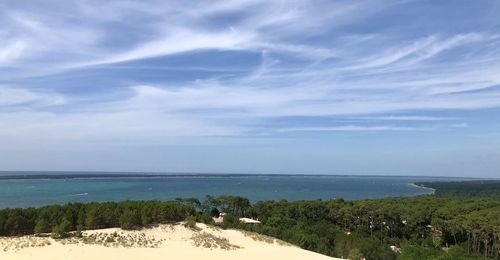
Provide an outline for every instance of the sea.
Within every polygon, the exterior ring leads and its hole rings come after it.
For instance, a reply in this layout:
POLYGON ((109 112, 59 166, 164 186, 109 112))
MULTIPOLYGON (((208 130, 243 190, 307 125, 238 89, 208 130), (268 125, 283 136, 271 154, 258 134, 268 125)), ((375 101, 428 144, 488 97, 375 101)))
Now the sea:
POLYGON ((54 204, 63 204, 71 202, 94 202, 136 200, 156 200, 167 201, 179 198, 188 198, 193 197, 202 200, 208 195, 214 196, 225 195, 236 195, 246 197, 252 202, 264 200, 286 200, 290 201, 301 200, 342 198, 346 200, 352 200, 412 196, 434 193, 432 189, 417 186, 412 183, 416 182, 461 180, 460 178, 444 177, 367 176, 329 175, 304 175, 282 174, 278 175, 252 174, 195 174, 119 173, 54 172, 0 172, 0 208, 15 208, 38 207, 54 204))

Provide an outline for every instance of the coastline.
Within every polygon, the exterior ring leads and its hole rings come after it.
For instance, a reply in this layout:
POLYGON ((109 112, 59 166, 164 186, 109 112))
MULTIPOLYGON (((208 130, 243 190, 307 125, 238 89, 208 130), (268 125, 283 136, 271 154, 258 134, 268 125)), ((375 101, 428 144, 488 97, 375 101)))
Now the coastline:
POLYGON ((418 185, 414 183, 409 183, 409 185, 415 187, 427 190, 430 190, 431 192, 432 193, 428 195, 431 195, 435 194, 436 189, 424 186, 425 185, 418 185))

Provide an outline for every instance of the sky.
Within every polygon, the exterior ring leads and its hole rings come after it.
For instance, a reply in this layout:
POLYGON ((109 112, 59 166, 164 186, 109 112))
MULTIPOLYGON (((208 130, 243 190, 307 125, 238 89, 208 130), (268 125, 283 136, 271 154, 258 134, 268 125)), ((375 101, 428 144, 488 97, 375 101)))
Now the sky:
POLYGON ((500 1, 479 0, 436 1, 432 0, 358 1, 349 0, 307 1, 47 1, 0 1, 0 170, 28 170, 166 172, 405 175, 489 177, 500 177, 500 5, 500 1))

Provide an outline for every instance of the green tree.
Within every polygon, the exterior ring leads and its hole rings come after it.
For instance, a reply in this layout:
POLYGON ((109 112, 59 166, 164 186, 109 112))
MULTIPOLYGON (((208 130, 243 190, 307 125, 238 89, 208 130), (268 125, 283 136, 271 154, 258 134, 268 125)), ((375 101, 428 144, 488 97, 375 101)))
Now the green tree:
POLYGON ((138 210, 130 209, 126 209, 122 214, 119 219, 119 223, 121 228, 127 230, 133 229, 138 227, 139 225, 140 227, 140 217, 137 211, 138 210))
POLYGON ((57 238, 62 238, 66 237, 68 233, 71 229, 71 223, 69 220, 65 219, 61 222, 61 223, 55 226, 52 231, 52 237, 57 238))
POLYGON ((34 229, 34 233, 37 234, 46 233, 51 231, 51 227, 49 222, 48 222, 46 218, 40 217, 42 218, 37 219, 36 224, 34 229))

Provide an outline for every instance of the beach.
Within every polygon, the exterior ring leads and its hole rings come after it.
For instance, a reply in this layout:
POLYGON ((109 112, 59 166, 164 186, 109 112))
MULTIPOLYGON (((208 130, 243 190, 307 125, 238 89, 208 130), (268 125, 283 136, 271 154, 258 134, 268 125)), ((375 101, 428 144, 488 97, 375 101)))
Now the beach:
POLYGON ((61 239, 55 239, 48 237, 29 236, 13 237, 0 237, 0 259, 17 260, 42 259, 53 260, 73 259, 77 260, 92 259, 121 259, 125 260, 146 259, 150 260, 163 259, 216 259, 220 260, 231 259, 312 259, 339 259, 308 251, 274 238, 246 231, 232 230, 224 230, 220 228, 197 223, 195 227, 186 227, 181 223, 175 224, 165 224, 134 231, 127 231, 116 228, 84 231, 81 237, 72 237, 61 239))

